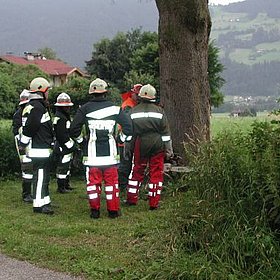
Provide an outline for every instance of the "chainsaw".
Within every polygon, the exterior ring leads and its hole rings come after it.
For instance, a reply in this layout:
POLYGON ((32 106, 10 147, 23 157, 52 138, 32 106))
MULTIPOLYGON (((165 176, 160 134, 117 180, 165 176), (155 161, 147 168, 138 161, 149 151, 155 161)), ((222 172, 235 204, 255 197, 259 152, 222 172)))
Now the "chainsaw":
POLYGON ((186 166, 182 166, 180 162, 182 159, 183 158, 176 154, 174 156, 170 158, 167 162, 164 163, 164 172, 167 173, 173 172, 182 173, 188 173, 192 171, 192 169, 190 167, 186 166))

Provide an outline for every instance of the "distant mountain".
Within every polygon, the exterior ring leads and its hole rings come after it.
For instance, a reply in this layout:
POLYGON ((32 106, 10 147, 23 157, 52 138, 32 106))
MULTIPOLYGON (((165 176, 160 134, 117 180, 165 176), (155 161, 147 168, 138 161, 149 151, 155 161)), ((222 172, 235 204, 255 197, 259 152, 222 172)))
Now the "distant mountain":
POLYGON ((266 13, 269 17, 274 18, 280 18, 280 1, 276 0, 245 0, 247 1, 234 3, 230 5, 224 7, 223 11, 234 13, 240 13, 241 10, 242 12, 243 13, 247 13, 250 18, 254 18, 260 13, 266 13))
POLYGON ((111 38, 116 35, 117 32, 122 31, 126 32, 132 29, 142 27, 143 30, 156 31, 158 22, 158 12, 154 0, 51 0, 0 0, 0 54, 5 54, 10 51, 16 55, 22 55, 24 51, 28 51, 32 52, 45 47, 49 47, 55 50, 59 58, 74 66, 85 67, 84 61, 89 60, 93 49, 93 44, 104 37, 111 38))
POLYGON ((212 18, 212 25, 211 38, 216 40, 216 43, 220 49, 221 58, 226 68, 224 75, 227 82, 224 88, 226 95, 249 95, 253 96, 262 95, 275 95, 279 94, 280 53, 280 0, 247 0, 246 1, 231 4, 227 6, 211 6, 210 10, 212 18))

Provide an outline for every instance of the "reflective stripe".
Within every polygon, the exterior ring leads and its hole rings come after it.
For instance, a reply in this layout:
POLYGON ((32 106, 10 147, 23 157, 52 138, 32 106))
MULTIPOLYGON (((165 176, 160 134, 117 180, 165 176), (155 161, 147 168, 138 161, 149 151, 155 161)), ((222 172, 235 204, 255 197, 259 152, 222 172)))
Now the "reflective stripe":
POLYGON ((115 121, 113 120, 89 120, 88 123, 89 129, 95 130, 93 129, 104 130, 109 130, 109 132, 113 132, 113 129, 115 125, 115 121))
POLYGON ((87 114, 86 117, 96 119, 102 119, 110 116, 119 114, 120 108, 121 107, 115 106, 111 106, 92 112, 87 114))
POLYGON ((119 163, 119 159, 112 156, 105 156, 103 157, 94 157, 96 158, 83 157, 83 164, 87 166, 102 166, 115 165, 119 163))
POLYGON ((149 188, 152 189, 154 188, 154 184, 149 184, 149 188))
POLYGON ((27 179, 33 179, 33 174, 29 174, 22 172, 22 178, 27 179))
POLYGON ((135 188, 128 188, 128 192, 136 194, 137 193, 137 189, 135 188))
POLYGON ((90 171, 89 167, 86 167, 86 180, 87 184, 90 184, 89 177, 89 171, 90 171))
POLYGON ((68 175, 66 174, 56 174, 56 178, 59 179, 66 179, 68 175))
POLYGON ((20 142, 24 144, 28 144, 31 139, 31 137, 26 136, 22 134, 20 141, 20 142))
POLYGON ((171 140, 171 137, 169 136, 163 136, 161 137, 163 142, 166 142, 171 140))
POLYGON ((94 194, 89 194, 89 199, 94 199, 98 198, 98 194, 96 193, 92 193, 94 194))
POLYGON ((154 192, 149 192, 148 194, 151 198, 154 194, 154 192))
POLYGON ((69 149, 73 147, 74 145, 74 141, 70 139, 68 142, 64 143, 65 146, 69 149))
POLYGON ((40 122, 43 123, 44 123, 51 120, 50 116, 48 112, 47 112, 44 114, 43 115, 40 122))
POLYGON ((23 155, 22 158, 22 163, 29 163, 33 161, 25 155, 23 155))
POLYGON ((68 121, 66 123, 66 129, 69 129, 71 125, 71 123, 72 122, 68 121))
POLYGON ((50 196, 45 196, 44 199, 44 205, 51 203, 50 196))
POLYGON ((113 192, 113 186, 106 186, 105 189, 106 192, 113 192))
POLYGON ((160 195, 161 194, 161 190, 157 190, 157 194, 160 195))
POLYGON ((116 189, 119 189, 119 185, 117 184, 115 184, 116 189))
POLYGON ((117 199, 119 197, 119 193, 117 191, 116 195, 117 199))
POLYGON ((120 140, 123 142, 125 142, 126 138, 126 135, 125 134, 121 132, 120 135, 120 140))
POLYGON ((106 195, 106 199, 108 200, 112 200, 113 199, 113 195, 111 193, 110 195, 106 195))
POLYGON ((136 186, 138 185, 138 181, 134 181, 130 180, 128 182, 129 185, 136 186))
POLYGON ((96 191, 96 185, 92 185, 94 186, 87 186, 87 191, 96 191))
POLYGON ((161 187, 163 186, 163 182, 158 182, 158 186, 161 187))
POLYGON ((162 119, 163 115, 162 113, 150 112, 142 112, 138 113, 135 113, 131 114, 131 119, 146 118, 153 118, 162 119))
POLYGON ((27 119, 27 117, 22 117, 22 126, 24 127, 26 123, 27 119))
POLYGON ((78 138, 76 138, 77 143, 79 143, 79 144, 83 142, 83 138, 81 134, 78 138))
POLYGON ((122 131, 120 134, 120 139, 122 142, 129 141, 132 139, 132 136, 126 136, 122 131))
POLYGON ((53 123, 55 126, 60 118, 58 117, 54 117, 53 122, 53 123))
POLYGON ((61 162, 64 163, 70 162, 72 158, 72 153, 64 155, 61 162))
POLYGON ((35 198, 33 200, 33 207, 42 207, 44 204, 44 199, 41 198, 42 188, 44 176, 44 171, 43 169, 39 169, 38 172, 38 176, 36 184, 36 191, 35 198))
POLYGON ((49 157, 51 153, 51 149, 42 149, 32 148, 27 150, 27 156, 37 158, 44 158, 49 157))

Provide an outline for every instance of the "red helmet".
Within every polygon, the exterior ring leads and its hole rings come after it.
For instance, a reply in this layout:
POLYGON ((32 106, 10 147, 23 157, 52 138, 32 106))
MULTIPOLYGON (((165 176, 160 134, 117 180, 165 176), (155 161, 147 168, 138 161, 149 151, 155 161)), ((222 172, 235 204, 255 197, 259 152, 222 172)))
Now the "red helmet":
POLYGON ((131 90, 131 92, 137 94, 138 95, 142 86, 142 84, 135 84, 131 90))

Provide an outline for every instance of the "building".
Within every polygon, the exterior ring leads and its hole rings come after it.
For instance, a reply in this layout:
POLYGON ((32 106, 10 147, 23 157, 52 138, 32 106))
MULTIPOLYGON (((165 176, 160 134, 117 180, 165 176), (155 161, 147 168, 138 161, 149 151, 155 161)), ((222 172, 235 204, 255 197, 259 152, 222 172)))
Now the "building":
POLYGON ((25 52, 23 57, 11 55, 4 55, 0 56, 0 63, 6 62, 10 64, 27 65, 31 64, 36 66, 45 73, 49 75, 51 84, 53 86, 59 86, 65 84, 70 77, 80 76, 81 77, 86 77, 87 75, 79 69, 75 67, 70 66, 63 62, 59 60, 46 59, 45 57, 40 54, 25 52))

